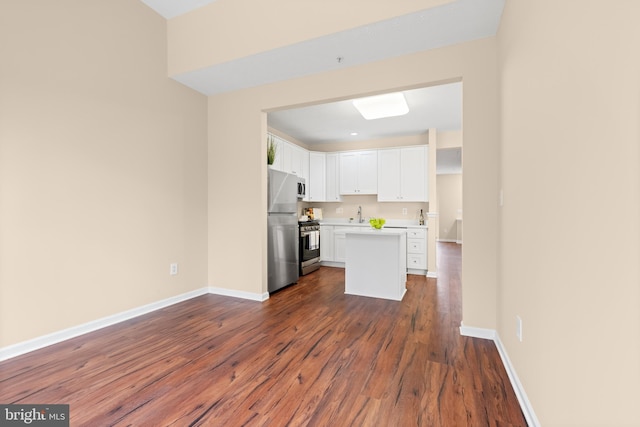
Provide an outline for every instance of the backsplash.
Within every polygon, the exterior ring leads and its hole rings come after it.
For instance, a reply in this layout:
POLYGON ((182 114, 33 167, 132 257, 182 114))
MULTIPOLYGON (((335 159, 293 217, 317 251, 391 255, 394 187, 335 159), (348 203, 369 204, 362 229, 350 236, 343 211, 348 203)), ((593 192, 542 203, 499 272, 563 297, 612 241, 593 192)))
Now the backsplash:
POLYGON ((366 219, 372 217, 381 217, 386 219, 407 220, 419 220, 420 209, 423 209, 423 214, 426 220, 429 204, 426 202, 378 202, 375 195, 354 195, 350 196, 342 196, 342 202, 302 202, 298 203, 298 215, 302 214, 303 209, 311 207, 318 208, 322 208, 323 219, 333 218, 348 219, 357 217, 358 206, 362 207, 362 216, 366 219), (407 214, 403 214, 403 209, 406 209, 407 214))

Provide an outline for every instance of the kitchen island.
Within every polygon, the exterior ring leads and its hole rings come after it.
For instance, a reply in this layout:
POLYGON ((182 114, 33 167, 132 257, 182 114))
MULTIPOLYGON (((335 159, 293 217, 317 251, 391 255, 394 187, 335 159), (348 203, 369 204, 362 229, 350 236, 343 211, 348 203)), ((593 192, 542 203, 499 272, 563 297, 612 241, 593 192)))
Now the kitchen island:
POLYGON ((406 230, 398 229, 384 229, 379 230, 364 228, 346 231, 345 294, 357 295, 401 301, 406 291, 407 267, 406 261, 407 257, 406 230))

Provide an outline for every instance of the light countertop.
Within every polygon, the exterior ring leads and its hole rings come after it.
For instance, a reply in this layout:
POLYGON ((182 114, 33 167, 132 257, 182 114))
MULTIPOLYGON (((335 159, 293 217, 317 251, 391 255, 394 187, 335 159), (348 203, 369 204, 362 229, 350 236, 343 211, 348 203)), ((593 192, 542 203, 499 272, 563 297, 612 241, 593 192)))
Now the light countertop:
MULTIPOLYGON (((351 223, 348 219, 338 218, 326 218, 320 221, 319 220, 320 225, 342 226, 359 227, 363 227, 371 229, 368 219, 362 223, 358 223, 356 219, 351 223)), ((399 220, 389 219, 384 225, 383 229, 404 228, 415 228, 428 229, 427 225, 419 225, 418 220, 399 220)))
POLYGON ((344 234, 350 235, 348 234, 366 235, 377 236, 402 235, 406 234, 406 230, 401 228, 388 228, 390 229, 383 228, 378 230, 371 228, 360 228, 348 231, 344 234))

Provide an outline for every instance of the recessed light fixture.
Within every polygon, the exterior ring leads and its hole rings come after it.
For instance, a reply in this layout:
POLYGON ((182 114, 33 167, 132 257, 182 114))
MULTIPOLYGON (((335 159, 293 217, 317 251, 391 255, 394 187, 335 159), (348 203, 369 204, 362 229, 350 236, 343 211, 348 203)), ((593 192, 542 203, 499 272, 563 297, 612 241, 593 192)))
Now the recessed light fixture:
POLYGON ((358 134, 358 132, 351 132, 350 135, 353 136, 357 136, 358 134))
POLYGON ((357 99, 353 100, 353 104, 366 120, 371 120, 389 117, 400 116, 408 113, 409 109, 404 96, 401 92, 393 93, 369 97, 357 99))

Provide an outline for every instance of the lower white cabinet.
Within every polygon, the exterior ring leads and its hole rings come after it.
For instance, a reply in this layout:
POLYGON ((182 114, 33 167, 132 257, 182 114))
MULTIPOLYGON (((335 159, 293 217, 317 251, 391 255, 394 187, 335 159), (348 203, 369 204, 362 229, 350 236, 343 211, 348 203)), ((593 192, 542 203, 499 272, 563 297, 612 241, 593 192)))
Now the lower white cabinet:
POLYGON ((351 227, 336 226, 334 229, 334 259, 333 261, 342 263, 346 262, 346 232, 351 231, 355 228, 351 227))
POLYGON ((334 262, 334 226, 322 225, 320 228, 320 255, 321 261, 334 262))
MULTIPOLYGON (((363 228, 347 225, 321 225, 321 261, 333 263, 346 263, 346 233, 350 231, 359 230, 363 228)), ((414 274, 427 274, 427 228, 406 228, 406 267, 408 272, 414 274)))
POLYGON ((407 228, 407 268, 411 270, 427 270, 427 229, 421 228, 407 228))

